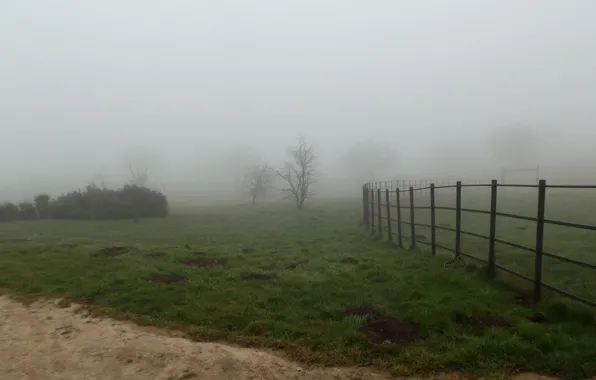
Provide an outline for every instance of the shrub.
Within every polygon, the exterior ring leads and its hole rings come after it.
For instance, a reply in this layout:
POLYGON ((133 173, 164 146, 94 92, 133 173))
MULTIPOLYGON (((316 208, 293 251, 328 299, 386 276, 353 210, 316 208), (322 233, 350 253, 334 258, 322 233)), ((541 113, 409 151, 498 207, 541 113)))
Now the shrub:
POLYGON ((35 208, 37 209, 38 217, 42 219, 45 219, 50 217, 50 196, 46 194, 39 194, 34 198, 35 204, 35 208))
POLYGON ((19 215, 20 219, 26 220, 30 220, 37 219, 38 214, 34 204, 31 202, 21 202, 19 205, 19 215))
POLYGON ((132 219, 158 217, 164 217, 168 215, 168 206, 166 197, 160 192, 139 186, 126 186, 119 190, 112 190, 98 187, 94 185, 89 185, 83 190, 75 191, 62 195, 50 203, 50 213, 54 219, 88 219, 93 220, 116 219, 132 219))
POLYGON ((168 204, 165 195, 157 191, 145 187, 133 185, 128 185, 119 191, 119 199, 130 206, 130 210, 135 218, 141 218, 164 217, 168 215, 168 204))
POLYGON ((2 205, 0 205, 0 221, 13 221, 18 219, 19 217, 19 209, 17 205, 13 203, 7 202, 2 205))

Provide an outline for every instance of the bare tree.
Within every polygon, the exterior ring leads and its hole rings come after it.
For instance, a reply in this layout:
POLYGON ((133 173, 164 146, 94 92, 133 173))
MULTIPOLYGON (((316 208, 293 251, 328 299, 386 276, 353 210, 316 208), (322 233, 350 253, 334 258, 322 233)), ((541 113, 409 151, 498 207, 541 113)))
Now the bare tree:
POLYGON ((103 189, 107 189, 107 183, 102 173, 97 173, 94 177, 94 178, 90 180, 89 184, 96 187, 103 189))
POLYGON ((124 166, 126 164, 128 168, 127 181, 129 185, 143 187, 147 185, 149 178, 149 171, 154 175, 164 168, 164 160, 160 151, 157 147, 145 146, 132 146, 125 150, 122 157, 124 166))
POLYGON ((266 194, 267 190, 273 185, 274 177, 274 172, 268 165, 262 164, 254 166, 245 176, 244 185, 254 204, 258 198, 263 198, 266 194))
POLYGON ((305 200, 312 196, 313 192, 311 186, 315 182, 316 172, 314 165, 316 158, 313 147, 306 142, 305 138, 301 136, 296 146, 290 148, 290 153, 293 160, 285 162, 284 167, 277 172, 277 177, 284 182, 284 187, 279 189, 282 196, 287 199, 294 199, 297 209, 302 210, 305 200))
POLYGON ((148 179, 148 171, 146 167, 144 169, 140 170, 135 170, 131 164, 129 164, 129 185, 143 187, 145 187, 147 183, 148 179))

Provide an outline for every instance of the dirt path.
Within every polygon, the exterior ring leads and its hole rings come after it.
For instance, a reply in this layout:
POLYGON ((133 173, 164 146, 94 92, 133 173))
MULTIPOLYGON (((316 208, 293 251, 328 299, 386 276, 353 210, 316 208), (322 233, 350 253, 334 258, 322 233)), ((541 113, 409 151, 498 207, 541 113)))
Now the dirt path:
MULTIPOLYGON (((3 380, 40 379, 81 380, 98 379, 157 380, 225 379, 242 380, 288 379, 303 380, 317 379, 352 380, 358 379, 387 380, 389 376, 357 368, 311 369, 262 351, 213 343, 197 343, 183 338, 170 336, 157 330, 119 321, 86 317, 73 312, 73 308, 58 308, 54 302, 45 301, 36 303, 27 307, 5 296, 0 297, 0 376, 3 380)), ((456 379, 455 375, 440 375, 434 379, 456 379)), ((524 375, 520 380, 542 379, 542 377, 524 375)))

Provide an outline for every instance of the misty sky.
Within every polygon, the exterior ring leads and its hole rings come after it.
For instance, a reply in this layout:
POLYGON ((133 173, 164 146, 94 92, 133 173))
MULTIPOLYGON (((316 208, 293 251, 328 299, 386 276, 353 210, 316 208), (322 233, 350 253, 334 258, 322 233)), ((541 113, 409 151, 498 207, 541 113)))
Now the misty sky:
MULTIPOLYGON (((275 165, 301 132, 316 146, 322 167, 331 172, 350 145, 367 138, 394 146, 403 165, 426 168, 437 160, 462 165, 483 155, 491 129, 521 123, 552 137, 551 142, 565 139, 590 151, 596 134, 596 109, 591 106, 596 98, 596 0, 433 0, 410 1, 388 0, 268 0, 203 0, 181 1, 149 0, 88 1, 74 0, 0 0, 0 129, 1 133, 0 166, 5 182, 31 181, 36 178, 73 178, 81 182, 100 172, 106 177, 123 173, 129 160, 147 158, 163 178, 175 178, 177 173, 196 171, 238 149, 275 165)), ((573 156, 581 150, 564 148, 556 154, 573 156)))

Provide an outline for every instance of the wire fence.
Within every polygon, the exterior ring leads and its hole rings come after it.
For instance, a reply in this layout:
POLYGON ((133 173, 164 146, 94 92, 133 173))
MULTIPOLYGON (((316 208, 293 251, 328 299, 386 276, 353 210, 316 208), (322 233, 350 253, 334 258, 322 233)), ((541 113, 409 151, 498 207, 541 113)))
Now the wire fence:
POLYGON ((596 189, 594 185, 547 185, 545 180, 539 180, 537 185, 525 184, 499 184, 496 179, 488 183, 476 183, 464 184, 459 181, 399 181, 369 183, 363 186, 363 220, 370 231, 387 234, 388 240, 393 242, 398 248, 416 249, 418 244, 429 246, 432 254, 437 255, 437 248, 454 254, 454 260, 464 257, 486 264, 489 275, 494 276, 498 270, 533 283, 533 302, 540 302, 543 288, 586 305, 596 307, 596 300, 591 300, 565 290, 543 281, 543 259, 546 257, 592 270, 596 269, 596 264, 586 262, 550 252, 544 251, 544 225, 554 225, 592 231, 596 231, 596 226, 592 225, 554 220, 545 218, 546 194, 548 188, 559 189, 596 189), (497 193, 505 188, 537 188, 537 205, 535 217, 525 216, 497 211, 497 193), (497 217, 502 217, 535 222, 536 228, 534 237, 535 243, 533 247, 501 239, 496 236, 497 217), (497 263, 496 243, 533 253, 533 275, 527 275, 497 263), (483 190, 490 196, 490 210, 485 210, 462 207, 462 192, 464 188, 483 190), (484 214, 489 217, 488 235, 462 230, 462 213, 484 214), (462 236, 470 236, 488 241, 488 250, 486 258, 477 257, 462 251, 462 236), (455 212, 455 227, 437 223, 436 214, 438 210, 455 212), (455 195, 455 207, 437 205, 438 194, 447 191, 455 195), (452 247, 437 242, 437 231, 448 231, 455 234, 452 247), (417 210, 430 210, 430 223, 416 222, 417 210), (430 229, 430 241, 423 236, 417 235, 417 227, 430 229), (421 202, 415 203, 414 194, 429 195, 421 202), (409 240, 409 247, 405 245, 404 240, 409 240))

